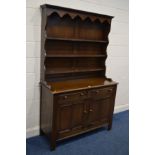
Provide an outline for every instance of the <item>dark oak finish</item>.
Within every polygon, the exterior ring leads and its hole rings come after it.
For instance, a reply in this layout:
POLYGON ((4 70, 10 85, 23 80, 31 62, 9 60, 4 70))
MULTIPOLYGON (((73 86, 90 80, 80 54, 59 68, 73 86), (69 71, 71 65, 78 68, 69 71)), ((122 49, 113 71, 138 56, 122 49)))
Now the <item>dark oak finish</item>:
POLYGON ((111 21, 113 17, 111 16, 104 15, 66 8, 49 5, 46 4, 41 6, 42 10, 41 48, 41 95, 40 118, 40 132, 46 134, 51 140, 51 148, 55 149, 57 141, 71 137, 105 126, 110 130, 112 126, 112 119, 114 107, 117 83, 106 77, 106 67, 105 63, 107 56, 106 50, 109 42, 108 37, 110 30, 111 21))

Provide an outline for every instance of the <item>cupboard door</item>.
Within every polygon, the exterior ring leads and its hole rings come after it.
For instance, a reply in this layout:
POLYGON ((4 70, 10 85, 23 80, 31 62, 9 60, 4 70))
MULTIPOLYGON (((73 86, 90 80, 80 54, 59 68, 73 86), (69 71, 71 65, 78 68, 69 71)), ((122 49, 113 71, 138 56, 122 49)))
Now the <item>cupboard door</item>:
POLYGON ((58 139, 61 138, 74 134, 82 129, 82 128, 84 124, 84 120, 86 119, 85 114, 85 110, 86 106, 85 103, 76 101, 75 103, 73 102, 69 102, 59 105, 58 111, 57 114, 57 127, 58 135, 58 139))
POLYGON ((103 98, 101 99, 95 99, 92 101, 90 101, 89 108, 89 126, 91 127, 104 124, 104 123, 108 123, 109 119, 110 108, 111 104, 111 99, 109 98, 103 98))

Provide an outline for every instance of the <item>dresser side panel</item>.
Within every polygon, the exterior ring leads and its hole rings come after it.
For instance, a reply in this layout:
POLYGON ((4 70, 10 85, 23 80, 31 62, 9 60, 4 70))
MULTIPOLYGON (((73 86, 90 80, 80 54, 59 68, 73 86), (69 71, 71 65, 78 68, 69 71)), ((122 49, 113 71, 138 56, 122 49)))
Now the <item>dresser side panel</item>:
POLYGON ((51 93, 49 89, 42 85, 41 88, 41 98, 40 113, 40 127, 43 132, 44 133, 48 135, 51 133, 52 128, 53 112, 53 94, 51 93))

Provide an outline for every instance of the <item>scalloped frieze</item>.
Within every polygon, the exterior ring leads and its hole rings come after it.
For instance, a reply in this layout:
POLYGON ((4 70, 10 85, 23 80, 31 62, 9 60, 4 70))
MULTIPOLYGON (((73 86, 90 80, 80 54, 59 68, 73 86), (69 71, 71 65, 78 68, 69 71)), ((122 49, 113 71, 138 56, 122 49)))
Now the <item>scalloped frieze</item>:
POLYGON ((94 15, 89 15, 89 12, 88 14, 86 13, 75 12, 71 12, 63 10, 60 10, 47 8, 46 14, 48 15, 46 16, 50 16, 55 13, 56 13, 60 16, 59 17, 63 18, 64 16, 69 15, 71 19, 74 19, 78 17, 82 20, 86 20, 88 18, 92 21, 90 22, 100 21, 98 22, 102 23, 106 22, 110 24, 111 23, 111 19, 109 18, 104 17, 104 16, 102 17, 94 15))

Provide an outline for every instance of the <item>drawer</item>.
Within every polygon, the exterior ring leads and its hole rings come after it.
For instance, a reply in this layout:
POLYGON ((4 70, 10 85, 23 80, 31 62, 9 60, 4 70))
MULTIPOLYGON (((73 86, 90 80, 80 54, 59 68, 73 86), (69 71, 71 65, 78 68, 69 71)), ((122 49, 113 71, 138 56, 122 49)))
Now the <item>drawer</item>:
POLYGON ((110 97, 112 95, 113 91, 113 87, 105 87, 107 88, 102 88, 94 89, 89 91, 90 96, 95 97, 95 95, 98 99, 98 97, 105 98, 110 97))
POLYGON ((88 98, 87 92, 83 91, 79 91, 81 92, 76 92, 72 93, 74 92, 70 93, 66 93, 58 96, 58 101, 60 102, 73 101, 77 101, 88 98))

